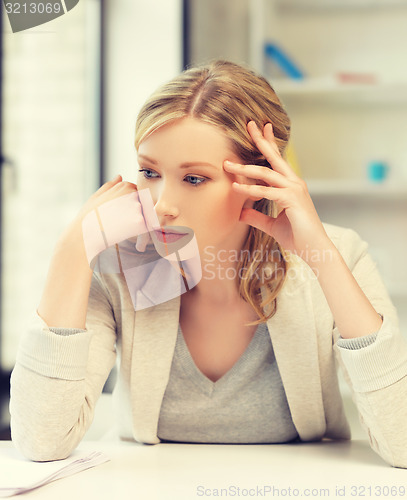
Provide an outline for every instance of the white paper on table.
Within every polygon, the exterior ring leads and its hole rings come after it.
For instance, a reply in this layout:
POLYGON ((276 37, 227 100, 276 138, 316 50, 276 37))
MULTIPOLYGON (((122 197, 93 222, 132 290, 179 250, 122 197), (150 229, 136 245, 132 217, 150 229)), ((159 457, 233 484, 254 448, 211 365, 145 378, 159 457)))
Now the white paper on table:
POLYGON ((68 459, 49 462, 34 462, 24 458, 16 449, 10 449, 0 449, 0 498, 8 497, 26 492, 67 476, 71 475, 106 462, 111 459, 101 452, 92 452, 74 451, 68 459))

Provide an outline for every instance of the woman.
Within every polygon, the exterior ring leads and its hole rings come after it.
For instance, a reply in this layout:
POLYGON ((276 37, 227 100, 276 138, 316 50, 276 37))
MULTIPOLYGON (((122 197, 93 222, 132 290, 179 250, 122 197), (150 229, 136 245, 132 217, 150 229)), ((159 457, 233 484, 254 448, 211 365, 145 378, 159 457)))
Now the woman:
MULTIPOLYGON (((43 295, 32 328, 23 336, 12 378, 12 437, 19 449, 33 460, 63 459, 76 447, 92 421, 95 404, 119 353, 119 373, 114 395, 120 436, 145 443, 178 442, 268 443, 351 438, 337 382, 335 356, 344 370, 373 449, 393 466, 407 467, 407 430, 405 425, 407 402, 407 347, 398 330, 397 315, 365 244, 354 231, 321 223, 305 185, 283 159, 291 123, 268 81, 241 66, 221 60, 206 66, 189 69, 154 93, 143 107, 137 119, 135 142, 140 166, 136 184, 122 181, 120 176, 104 185, 93 195, 57 243, 43 295), (100 264, 92 275, 82 237, 82 222, 94 210, 148 189, 162 233, 150 230, 150 241, 137 241, 138 255, 154 244, 175 238, 170 233, 185 227, 196 237, 203 277, 187 291, 151 307, 135 310, 122 266, 118 272, 104 272, 100 264)), ((130 224, 124 219, 117 224, 130 224)))

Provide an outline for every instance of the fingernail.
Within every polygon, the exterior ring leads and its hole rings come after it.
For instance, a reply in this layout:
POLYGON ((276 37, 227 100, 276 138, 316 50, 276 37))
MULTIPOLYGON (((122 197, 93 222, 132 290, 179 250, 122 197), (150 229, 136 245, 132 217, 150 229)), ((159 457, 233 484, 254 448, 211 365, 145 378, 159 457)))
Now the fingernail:
POLYGON ((146 248, 148 240, 148 234, 142 234, 137 236, 137 239, 135 247, 138 252, 144 252, 146 248))
POLYGON ((227 168, 234 169, 232 168, 237 168, 238 166, 238 164, 231 162, 227 161, 229 162, 226 162, 224 166, 227 168))

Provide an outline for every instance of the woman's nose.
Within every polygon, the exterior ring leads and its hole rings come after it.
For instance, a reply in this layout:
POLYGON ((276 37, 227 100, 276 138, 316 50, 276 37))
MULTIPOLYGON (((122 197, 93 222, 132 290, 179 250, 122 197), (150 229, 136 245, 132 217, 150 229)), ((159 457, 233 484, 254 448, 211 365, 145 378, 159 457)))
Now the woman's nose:
POLYGON ((155 210, 160 221, 163 222, 163 219, 168 218, 174 218, 178 216, 179 212, 178 203, 176 203, 176 196, 172 189, 166 188, 161 189, 158 195, 157 200, 155 204, 155 210))

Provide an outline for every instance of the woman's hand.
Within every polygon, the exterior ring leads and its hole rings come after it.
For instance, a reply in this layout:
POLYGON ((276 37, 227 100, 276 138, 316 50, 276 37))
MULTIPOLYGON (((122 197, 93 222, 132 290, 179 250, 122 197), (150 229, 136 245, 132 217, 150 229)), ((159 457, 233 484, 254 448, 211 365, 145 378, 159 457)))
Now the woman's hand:
MULTIPOLYGON (((81 209, 75 218, 62 235, 62 239, 65 244, 70 241, 78 241, 78 235, 82 235, 83 225, 84 221, 88 221, 87 216, 107 203, 117 201, 109 204, 109 212, 103 211, 98 212, 99 223, 106 223, 105 234, 110 246, 131 237, 136 236, 137 230, 139 230, 140 234, 137 241, 137 251, 144 251, 149 238, 148 233, 145 228, 145 222, 141 206, 138 200, 137 189, 137 185, 131 182, 123 181, 121 176, 119 175, 113 179, 105 183, 94 193, 90 197, 81 209)), ((86 237, 91 239, 93 231, 89 231, 86 237)), ((87 240, 86 244, 93 246, 93 242, 87 240)))
POLYGON ((224 167, 228 172, 241 175, 261 181, 261 185, 252 185, 234 182, 233 187, 237 192, 242 193, 253 199, 266 198, 276 203, 280 209, 277 218, 270 217, 251 208, 243 208, 241 213, 240 220, 257 228, 274 237, 277 242, 285 249, 297 254, 305 260, 310 250, 324 248, 330 241, 320 220, 308 191, 306 183, 296 175, 289 165, 282 157, 279 151, 275 140, 271 122, 264 125, 263 134, 252 120, 248 123, 247 128, 257 147, 271 165, 272 169, 264 166, 236 164, 225 160, 224 167))
POLYGON ((90 212, 101 205, 118 197, 137 191, 137 185, 130 182, 123 181, 121 175, 117 175, 115 178, 103 184, 96 192, 92 194, 83 206, 74 221, 81 224, 84 217, 90 212))
POLYGON ((89 265, 89 260, 86 250, 82 229, 82 224, 84 220, 91 212, 105 203, 111 201, 120 196, 132 193, 137 191, 137 186, 131 183, 123 182, 121 176, 117 176, 116 178, 102 185, 87 201, 72 222, 66 228, 57 242, 51 261, 44 289, 38 309, 38 313, 48 326, 85 329, 86 325, 87 308, 92 276, 92 269, 89 265))

